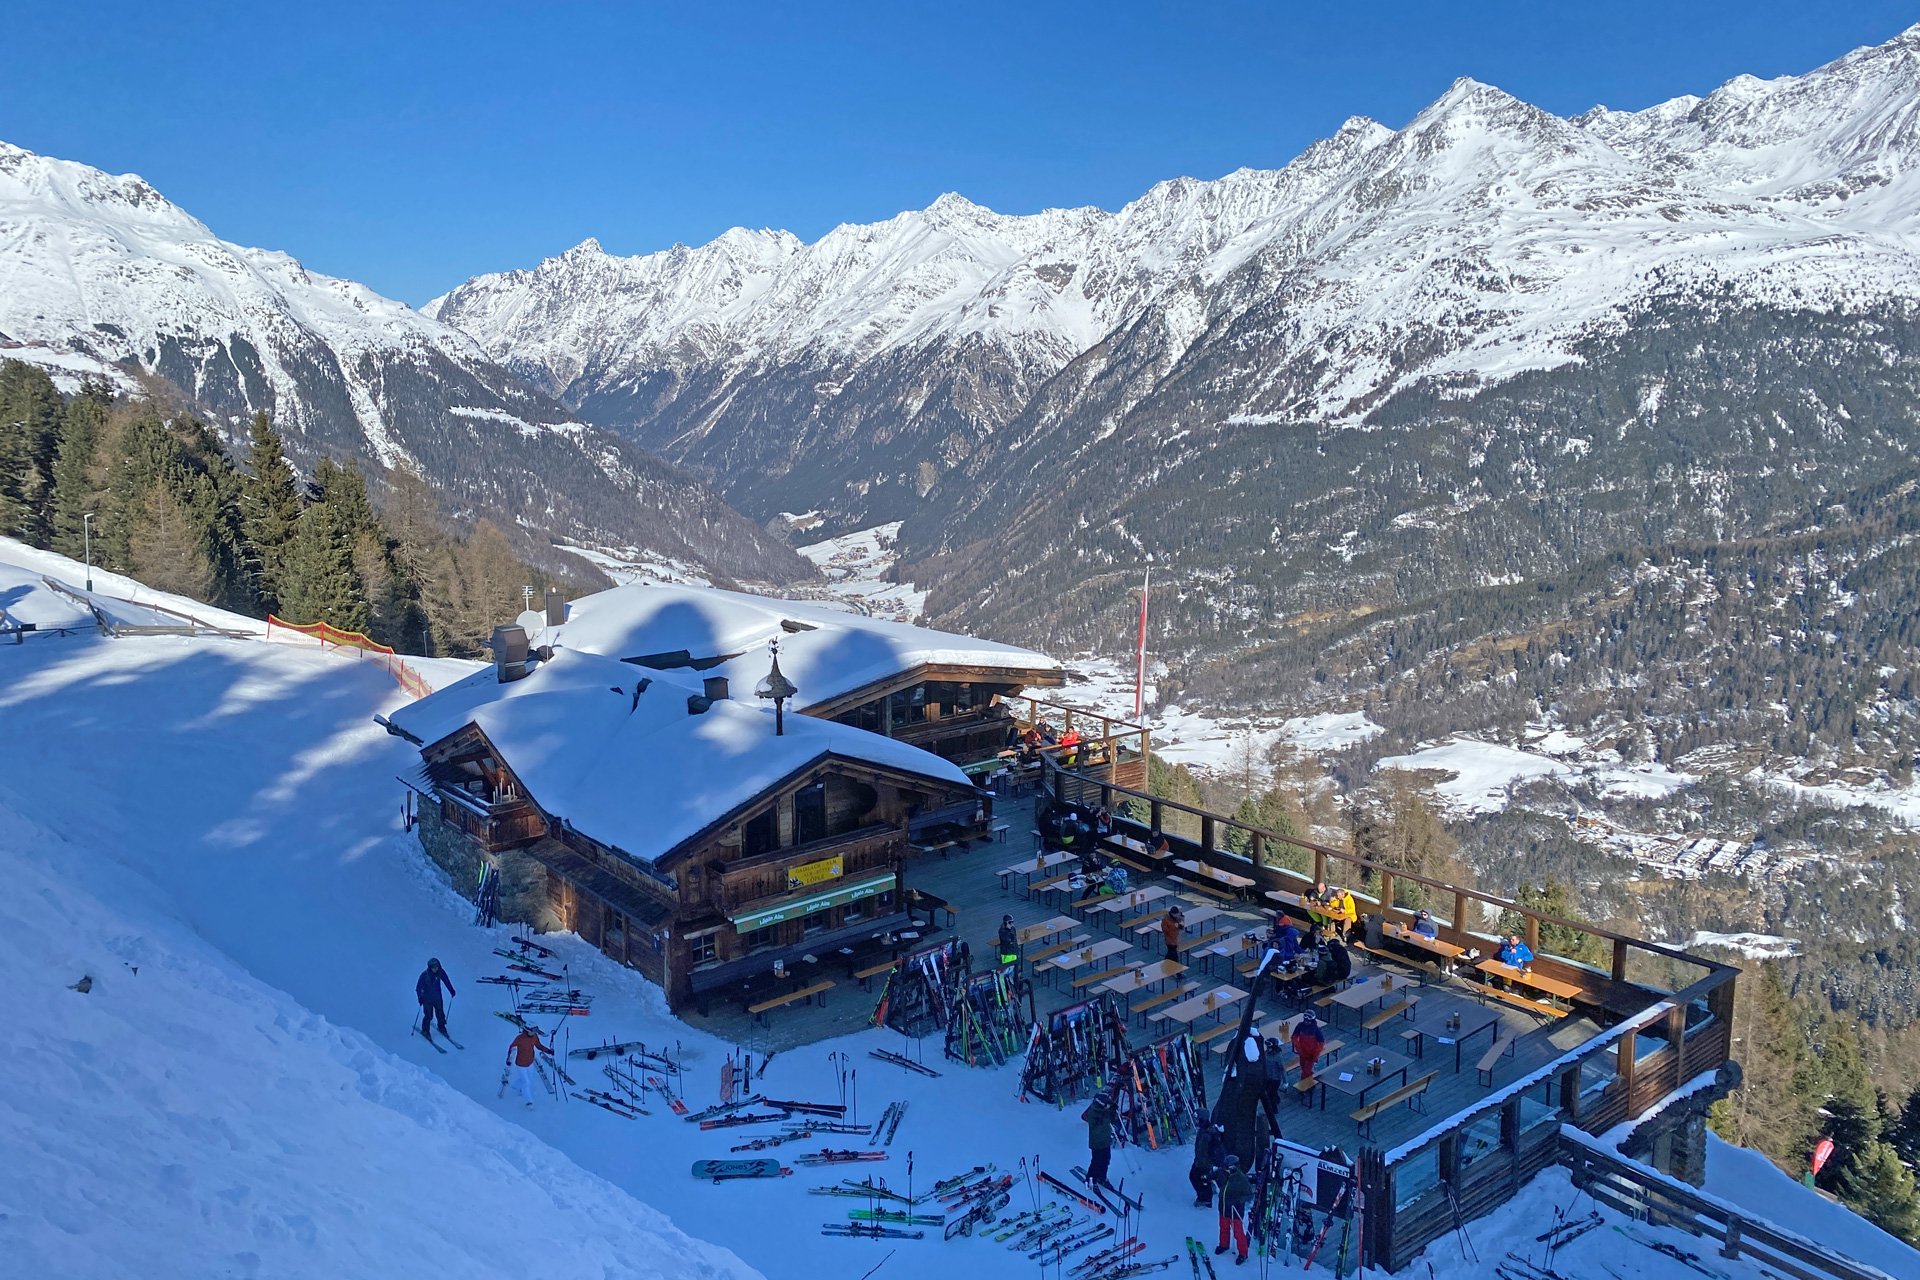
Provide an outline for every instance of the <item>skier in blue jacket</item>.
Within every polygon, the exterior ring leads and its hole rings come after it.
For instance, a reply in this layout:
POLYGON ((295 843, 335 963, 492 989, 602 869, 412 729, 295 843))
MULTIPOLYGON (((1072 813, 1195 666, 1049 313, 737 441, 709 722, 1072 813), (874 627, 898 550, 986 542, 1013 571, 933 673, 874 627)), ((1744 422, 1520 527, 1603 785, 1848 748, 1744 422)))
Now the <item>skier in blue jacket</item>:
POLYGON ((449 995, 457 994, 451 981, 437 958, 430 958, 425 969, 416 981, 416 997, 422 1009, 421 1034, 431 1041, 433 1024, 436 1020, 442 1036, 448 1034, 447 1020, 441 993, 442 984, 449 995))
POLYGON ((1499 950, 1498 958, 1501 962, 1523 971, 1527 970, 1535 958, 1529 947, 1516 934, 1509 937, 1499 950))

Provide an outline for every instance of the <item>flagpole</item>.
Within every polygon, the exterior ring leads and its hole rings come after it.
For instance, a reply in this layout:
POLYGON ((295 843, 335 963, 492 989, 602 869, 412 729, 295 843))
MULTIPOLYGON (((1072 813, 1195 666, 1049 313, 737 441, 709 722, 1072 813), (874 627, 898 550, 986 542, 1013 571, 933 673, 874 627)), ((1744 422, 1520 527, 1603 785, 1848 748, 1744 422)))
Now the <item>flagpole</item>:
POLYGON ((1150 594, 1150 568, 1147 568, 1143 582, 1137 644, 1137 655, 1135 716, 1137 721, 1143 716, 1143 706, 1146 634, 1148 613, 1148 601, 1150 594))

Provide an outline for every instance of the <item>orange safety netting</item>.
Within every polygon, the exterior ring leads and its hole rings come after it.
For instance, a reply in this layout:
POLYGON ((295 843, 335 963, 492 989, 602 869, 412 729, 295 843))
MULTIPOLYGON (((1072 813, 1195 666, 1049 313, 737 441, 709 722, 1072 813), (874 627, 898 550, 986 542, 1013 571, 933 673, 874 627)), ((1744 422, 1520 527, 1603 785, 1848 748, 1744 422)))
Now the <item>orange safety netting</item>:
POLYGON ((417 699, 432 692, 431 687, 392 648, 378 643, 361 633, 344 631, 324 622, 309 624, 290 624, 270 614, 268 618, 268 638, 271 639, 275 627, 317 639, 323 648, 329 646, 352 651, 357 658, 381 665, 409 695, 417 699))

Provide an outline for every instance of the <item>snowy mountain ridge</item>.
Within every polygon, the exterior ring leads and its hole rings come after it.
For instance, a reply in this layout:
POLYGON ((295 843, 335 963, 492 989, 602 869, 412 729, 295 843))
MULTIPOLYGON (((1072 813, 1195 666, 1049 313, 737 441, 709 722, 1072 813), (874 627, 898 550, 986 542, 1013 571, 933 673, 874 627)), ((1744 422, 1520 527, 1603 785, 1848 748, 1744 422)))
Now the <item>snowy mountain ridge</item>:
MULTIPOLYGON (((1166 329, 1169 365, 1211 333, 1259 354, 1270 375, 1244 390, 1243 416, 1356 423, 1395 390, 1430 378, 1473 385, 1565 362, 1577 337, 1625 325, 1646 300, 1677 293, 1831 309, 1912 296, 1920 281, 1915 242, 1920 134, 1920 27, 1798 77, 1732 79, 1706 98, 1682 97, 1635 113, 1596 109, 1567 120, 1465 78, 1398 131, 1358 117, 1280 170, 1240 170, 1214 181, 1164 181, 1115 214, 1088 207, 1001 216, 953 194, 879 224, 839 226, 810 246, 788 232, 735 229, 703 246, 619 259, 591 240, 530 270, 476 277, 423 309, 470 332, 490 354, 582 412, 720 480, 751 456, 785 482, 758 433, 798 416, 818 434, 795 445, 791 465, 866 431, 911 436, 931 416, 917 447, 841 484, 862 499, 875 484, 930 487, 915 467, 946 471, 1010 421, 1069 362, 1151 318, 1166 329)), ((729 492, 763 518, 776 510, 764 479, 733 481, 729 492)), ((789 509, 823 496, 788 492, 789 509)))
POLYGON ((269 411, 303 465, 323 454, 356 456, 382 467, 412 465, 451 499, 450 506, 512 525, 537 513, 548 529, 592 536, 750 579, 807 577, 807 566, 723 505, 704 486, 588 425, 493 362, 471 337, 357 283, 311 272, 288 254, 227 243, 137 175, 118 175, 0 143, 0 355, 45 367, 69 391, 90 375, 137 394, 150 374, 172 383, 235 439, 241 422, 257 408, 269 411), (697 553, 686 540, 705 533, 697 553))

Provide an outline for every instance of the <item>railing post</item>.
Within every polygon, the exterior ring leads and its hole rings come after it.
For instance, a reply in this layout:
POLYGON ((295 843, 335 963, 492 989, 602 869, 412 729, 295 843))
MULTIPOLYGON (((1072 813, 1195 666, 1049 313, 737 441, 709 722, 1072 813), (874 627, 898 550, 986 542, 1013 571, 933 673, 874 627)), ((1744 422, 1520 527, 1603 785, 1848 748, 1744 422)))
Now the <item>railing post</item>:
POLYGON ((1314 855, 1313 868, 1314 883, 1317 885, 1325 882, 1327 861, 1325 852, 1316 851, 1314 855))
POLYGON ((1686 1005, 1676 1004, 1667 1014, 1667 1029, 1668 1041, 1674 1050, 1676 1078, 1673 1086, 1677 1088, 1686 1081, 1685 1067, 1686 1049, 1685 1024, 1686 1020, 1686 1005))
POLYGON ((1539 919, 1535 916, 1529 914, 1524 917, 1525 941, 1529 950, 1537 954, 1540 946, 1539 937, 1539 919))
POLYGON ((1161 836, 1163 831, 1163 810, 1161 802, 1157 799, 1150 801, 1149 807, 1150 815, 1150 832, 1153 837, 1157 838, 1161 836))
POLYGON ((1616 938, 1613 942, 1612 967, 1611 977, 1616 982, 1625 982, 1628 956, 1628 943, 1623 939, 1616 938))
POLYGON ((1457 890, 1454 894, 1454 916, 1453 925, 1456 930, 1464 934, 1470 931, 1467 918, 1468 906, 1468 896, 1463 892, 1457 890))
POLYGON ((1201 818, 1201 851, 1203 856, 1213 854, 1215 846, 1215 835, 1214 820, 1212 816, 1203 814, 1201 818))
POLYGON ((1254 830, 1250 834, 1249 854, 1254 865, 1259 866, 1265 865, 1264 851, 1265 847, 1264 838, 1261 832, 1254 830))
POLYGON ((1724 1243, 1719 1255, 1731 1259, 1738 1259, 1741 1255, 1742 1220, 1736 1215, 1729 1214, 1726 1222, 1724 1243))
POLYGON ((1380 872, 1379 898, 1381 911, 1381 917, 1384 922, 1393 909, 1394 883, 1393 872, 1383 869, 1380 872))
POLYGON ((1616 1052, 1617 1074, 1622 1083, 1628 1116, 1632 1119, 1639 1118, 1632 1110, 1636 1049, 1637 1030, 1629 1030, 1620 1037, 1616 1052))

